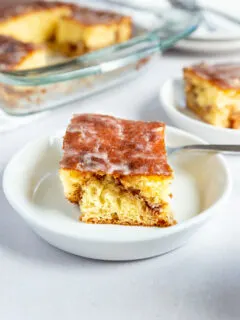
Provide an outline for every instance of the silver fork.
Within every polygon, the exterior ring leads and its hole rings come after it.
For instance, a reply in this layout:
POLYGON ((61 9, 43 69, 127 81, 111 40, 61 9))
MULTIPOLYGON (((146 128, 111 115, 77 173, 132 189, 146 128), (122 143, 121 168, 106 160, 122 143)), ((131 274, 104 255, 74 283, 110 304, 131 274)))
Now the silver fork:
MULTIPOLYGON (((225 19, 239 26, 240 24, 240 19, 233 16, 227 13, 211 7, 199 5, 196 0, 168 0, 171 5, 172 3, 172 6, 191 11, 199 11, 201 10, 203 14, 205 12, 203 11, 209 12, 225 19)), ((207 21, 204 15, 202 16, 205 18, 205 22, 210 23, 208 19, 207 21)))
POLYGON ((216 153, 216 152, 225 153, 240 153, 240 145, 225 145, 215 144, 205 145, 197 144, 195 145, 188 145, 176 147, 166 147, 167 151, 167 154, 170 155, 177 152, 184 150, 189 150, 189 151, 193 150, 209 152, 216 153))
POLYGON ((208 30, 212 32, 217 30, 217 27, 208 20, 206 18, 203 11, 203 7, 202 9, 198 4, 196 0, 168 0, 171 5, 176 8, 186 10, 192 12, 197 12, 200 16, 202 20, 203 24, 204 23, 208 30))

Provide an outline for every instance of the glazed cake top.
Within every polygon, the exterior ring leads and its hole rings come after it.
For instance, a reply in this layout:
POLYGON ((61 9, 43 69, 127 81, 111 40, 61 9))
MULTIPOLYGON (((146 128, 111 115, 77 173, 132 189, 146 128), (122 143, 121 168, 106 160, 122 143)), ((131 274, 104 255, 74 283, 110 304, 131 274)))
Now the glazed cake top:
POLYGON ((31 3, 29 3, 29 2, 7 6, 0 9, 0 21, 19 16, 30 13, 35 11, 39 11, 59 7, 64 7, 68 6, 71 7, 74 5, 58 1, 35 1, 31 3))
POLYGON ((121 15, 117 13, 109 11, 97 10, 89 8, 83 7, 78 7, 74 9, 73 8, 71 16, 67 17, 63 17, 66 19, 73 19, 85 25, 106 24, 111 24, 109 23, 120 21, 124 16, 121 15))
POLYGON ((119 119, 109 116, 93 114, 81 114, 73 116, 65 135, 63 145, 64 154, 60 164, 63 169, 71 169, 86 172, 102 172, 108 174, 133 175, 151 175, 172 176, 172 171, 167 161, 165 146, 165 124, 160 122, 151 122, 135 121, 119 119))
POLYGON ((0 35, 0 70, 3 71, 8 71, 13 69, 19 65, 26 56, 34 51, 43 48, 39 45, 28 43, 24 43, 7 36, 4 36, 0 35))
POLYGON ((214 84, 221 88, 226 89, 240 89, 240 64, 234 63, 216 64, 210 65, 205 63, 201 63, 188 68, 186 68, 186 70, 190 70, 200 77, 210 81, 214 84))
POLYGON ((79 6, 75 4, 71 3, 67 3, 59 1, 35 1, 31 3, 28 2, 16 5, 7 6, 0 9, 0 21, 19 16, 33 12, 38 11, 57 8, 62 7, 68 7, 72 12, 70 17, 63 17, 65 18, 74 19, 85 24, 100 24, 98 23, 105 24, 110 23, 117 20, 122 20, 123 16, 119 14, 113 12, 93 9, 79 6))

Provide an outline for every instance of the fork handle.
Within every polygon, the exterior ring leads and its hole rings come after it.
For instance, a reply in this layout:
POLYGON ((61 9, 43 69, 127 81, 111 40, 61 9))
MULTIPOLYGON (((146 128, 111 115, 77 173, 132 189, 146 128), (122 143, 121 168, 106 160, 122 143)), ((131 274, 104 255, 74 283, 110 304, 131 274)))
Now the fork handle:
POLYGON ((217 144, 205 145, 201 145, 195 144, 197 145, 187 145, 182 147, 182 149, 187 150, 195 150, 215 152, 229 152, 240 153, 240 145, 223 145, 217 144))
POLYGON ((224 12, 222 12, 214 8, 208 7, 209 6, 205 6, 201 7, 202 10, 212 13, 228 20, 235 24, 240 25, 240 19, 230 15, 224 12))

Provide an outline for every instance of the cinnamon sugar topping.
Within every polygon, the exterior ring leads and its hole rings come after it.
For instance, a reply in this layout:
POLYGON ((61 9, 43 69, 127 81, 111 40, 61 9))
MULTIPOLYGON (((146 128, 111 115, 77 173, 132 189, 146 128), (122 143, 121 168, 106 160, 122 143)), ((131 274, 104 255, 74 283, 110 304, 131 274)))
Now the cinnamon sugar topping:
POLYGON ((164 138, 165 126, 162 122, 149 122, 125 120, 103 115, 91 114, 81 114, 73 117, 65 135, 63 144, 64 154, 61 164, 61 168, 92 172, 103 172, 109 174, 136 175, 157 175, 172 176, 172 171, 167 162, 164 138))
POLYGON ((0 21, 6 19, 15 17, 30 13, 36 11, 40 11, 48 9, 52 9, 57 7, 61 7, 74 6, 71 4, 65 3, 58 1, 34 1, 31 3, 27 2, 13 5, 8 5, 0 9, 0 21))
POLYGON ((193 66, 189 69, 194 71, 197 75, 214 83, 220 87, 224 89, 228 89, 232 88, 236 89, 240 89, 240 64, 235 63, 217 64, 210 65, 205 63, 201 63, 193 66))
POLYGON ((79 7, 78 9, 74 10, 73 11, 71 16, 66 18, 74 19, 86 25, 97 24, 106 24, 118 21, 119 21, 124 17, 121 15, 110 11, 96 10, 84 7, 79 7))
POLYGON ((42 48, 40 47, 42 46, 38 45, 29 43, 24 43, 13 38, 5 36, 0 35, 0 70, 3 71, 7 71, 12 69, 21 62, 21 61, 26 55, 32 53, 34 50, 42 48))

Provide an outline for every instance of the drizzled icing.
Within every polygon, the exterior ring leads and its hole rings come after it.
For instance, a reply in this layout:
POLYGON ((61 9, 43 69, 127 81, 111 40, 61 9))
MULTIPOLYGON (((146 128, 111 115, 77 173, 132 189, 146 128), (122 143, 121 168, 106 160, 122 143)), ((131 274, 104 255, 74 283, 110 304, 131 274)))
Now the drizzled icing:
POLYGON ((232 63, 220 64, 209 65, 205 63, 201 63, 201 64, 194 65, 188 69, 195 71, 194 72, 199 76, 212 82, 220 87, 224 89, 234 88, 235 89, 240 89, 240 64, 236 63, 232 63))
POLYGON ((132 175, 136 174, 149 175, 161 175, 170 176, 172 173, 171 169, 167 163, 164 139, 164 134, 165 124, 158 122, 149 122, 125 120, 103 115, 91 114, 83 114, 81 115, 75 115, 67 129, 64 139, 63 147, 64 153, 61 163, 61 168, 72 169, 87 172, 101 172, 109 174, 113 174, 132 175))

